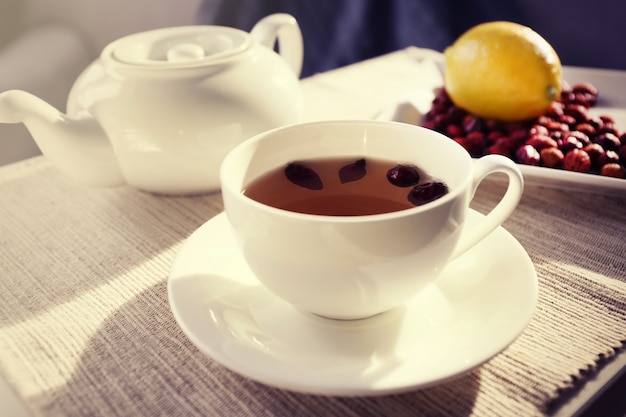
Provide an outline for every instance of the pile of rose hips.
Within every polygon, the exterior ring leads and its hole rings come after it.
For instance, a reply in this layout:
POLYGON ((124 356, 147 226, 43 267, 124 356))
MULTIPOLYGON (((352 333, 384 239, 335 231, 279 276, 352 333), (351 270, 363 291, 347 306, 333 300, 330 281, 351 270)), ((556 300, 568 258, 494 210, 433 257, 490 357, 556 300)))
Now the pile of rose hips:
POLYGON ((489 154, 499 154, 509 157, 518 163, 601 175, 618 178, 626 178, 626 132, 620 135, 613 119, 609 116, 591 116, 588 110, 597 103, 598 91, 591 83, 581 83, 572 87, 564 86, 559 100, 553 102, 548 110, 542 115, 533 119, 519 122, 505 122, 477 117, 458 107, 452 102, 445 89, 441 88, 434 99, 430 110, 425 116, 423 125, 447 135, 460 144, 474 157, 478 157, 489 154))

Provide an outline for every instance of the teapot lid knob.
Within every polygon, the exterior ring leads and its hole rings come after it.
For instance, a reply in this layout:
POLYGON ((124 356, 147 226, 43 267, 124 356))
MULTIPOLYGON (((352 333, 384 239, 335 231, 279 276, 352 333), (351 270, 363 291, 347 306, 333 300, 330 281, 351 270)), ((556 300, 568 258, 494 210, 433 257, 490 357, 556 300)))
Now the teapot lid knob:
POLYGON ((205 51, 203 47, 195 43, 182 43, 174 46, 168 49, 166 54, 166 58, 168 62, 184 62, 203 58, 205 55, 205 51))

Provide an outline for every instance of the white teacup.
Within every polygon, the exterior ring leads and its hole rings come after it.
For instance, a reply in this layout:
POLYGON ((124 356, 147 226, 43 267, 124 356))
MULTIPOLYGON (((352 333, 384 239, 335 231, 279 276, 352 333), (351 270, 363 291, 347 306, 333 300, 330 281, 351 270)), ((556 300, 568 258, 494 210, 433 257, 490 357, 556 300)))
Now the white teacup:
POLYGON ((354 319, 368 317, 400 306, 435 279, 448 262, 474 246, 502 223, 517 206, 523 190, 522 174, 513 162, 506 157, 491 155, 473 161, 461 146, 437 132, 414 125, 380 121, 324 121, 287 126, 262 133, 240 144, 229 153, 221 165, 220 178, 226 213, 244 257, 254 274, 270 291, 300 310, 335 319, 354 319), (358 157, 382 159, 414 164, 448 185, 449 193, 428 204, 389 213, 357 216, 338 216, 303 214, 276 208, 252 200, 243 193, 249 184, 263 174, 294 161, 331 157, 358 157), (480 182, 488 175, 497 172, 505 173, 509 180, 507 191, 495 208, 477 224, 466 231, 463 227, 470 202, 480 182))

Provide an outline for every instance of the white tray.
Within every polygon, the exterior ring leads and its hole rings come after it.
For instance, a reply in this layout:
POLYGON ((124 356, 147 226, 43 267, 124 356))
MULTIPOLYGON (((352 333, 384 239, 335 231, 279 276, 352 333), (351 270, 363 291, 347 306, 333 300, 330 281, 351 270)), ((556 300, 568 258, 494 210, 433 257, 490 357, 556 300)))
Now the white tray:
MULTIPOLYGON (((583 82, 590 82, 599 90, 598 104, 589 111, 595 115, 609 115, 615 119, 617 128, 620 133, 626 132, 626 72, 622 71, 572 67, 565 66, 563 70, 563 78, 571 85, 583 82)), ((527 183, 535 185, 542 185, 548 187, 563 188, 596 193, 621 193, 626 192, 626 179, 617 179, 593 174, 581 173, 549 168, 523 165, 519 165, 527 183)))
MULTIPOLYGON (((563 66, 563 79, 571 85, 583 82, 590 82, 599 90, 598 104, 590 110, 591 115, 611 115, 615 120, 619 133, 626 132, 626 71, 611 70, 575 67, 563 66)), ((592 193, 613 194, 623 194, 626 190, 626 179, 619 179, 601 176, 596 174, 571 172, 559 169, 531 166, 518 164, 527 184, 553 188, 568 189, 592 193)), ((388 119, 410 123, 418 123, 422 116, 430 107, 434 93, 422 91, 412 95, 410 102, 398 103, 394 109, 388 109, 379 116, 380 119, 388 119)), ((429 58, 437 60, 437 56, 429 58)))

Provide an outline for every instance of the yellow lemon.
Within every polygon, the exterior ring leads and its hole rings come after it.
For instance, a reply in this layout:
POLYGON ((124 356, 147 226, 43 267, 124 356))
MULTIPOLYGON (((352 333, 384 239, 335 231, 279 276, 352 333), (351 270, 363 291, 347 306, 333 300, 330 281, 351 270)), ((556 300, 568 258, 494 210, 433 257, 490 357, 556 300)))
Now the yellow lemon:
POLYGON ((445 79, 445 88, 456 105, 465 109, 474 115, 506 121, 524 120, 541 115, 560 94, 562 71, 560 59, 551 45, 542 37, 530 28, 513 22, 497 21, 477 25, 465 32, 450 46, 444 52, 446 66, 445 79))

